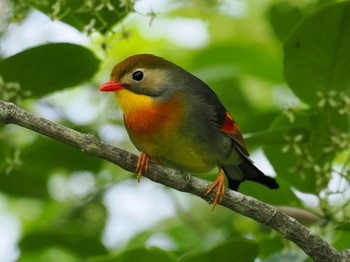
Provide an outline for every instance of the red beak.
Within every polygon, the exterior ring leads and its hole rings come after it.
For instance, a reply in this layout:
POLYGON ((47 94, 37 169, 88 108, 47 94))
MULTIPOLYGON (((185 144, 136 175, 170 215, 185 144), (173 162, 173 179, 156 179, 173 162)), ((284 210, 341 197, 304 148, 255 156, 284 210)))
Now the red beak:
POLYGON ((119 90, 124 89, 123 86, 124 85, 120 82, 115 82, 112 80, 109 81, 103 84, 99 87, 99 91, 106 92, 116 91, 119 90))

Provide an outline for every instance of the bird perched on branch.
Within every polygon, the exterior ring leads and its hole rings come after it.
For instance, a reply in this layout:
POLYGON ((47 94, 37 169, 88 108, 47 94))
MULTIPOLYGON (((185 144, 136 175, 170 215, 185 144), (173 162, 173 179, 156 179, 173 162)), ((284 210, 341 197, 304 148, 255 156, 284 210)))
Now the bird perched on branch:
POLYGON ((224 177, 223 170, 228 178, 228 188, 238 190, 240 183, 246 180, 254 181, 273 189, 280 187, 274 179, 265 175, 255 166, 251 160, 245 143, 236 123, 219 100, 216 94, 202 81, 182 68, 160 57, 148 54, 141 54, 129 57, 115 66, 111 74, 111 80, 100 86, 99 90, 105 92, 114 92, 117 101, 124 114, 124 122, 130 138, 136 147, 141 152, 136 169, 139 182, 142 174, 147 174, 150 159, 176 169, 196 173, 208 172, 217 166, 218 174, 215 181, 203 194, 208 196, 212 191, 216 192, 213 204, 213 208, 220 203, 225 192, 224 177))

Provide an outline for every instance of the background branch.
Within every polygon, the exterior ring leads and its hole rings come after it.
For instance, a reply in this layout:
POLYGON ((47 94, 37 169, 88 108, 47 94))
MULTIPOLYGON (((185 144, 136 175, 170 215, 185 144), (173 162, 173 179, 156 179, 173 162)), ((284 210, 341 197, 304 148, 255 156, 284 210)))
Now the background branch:
MULTIPOLYGON (((273 229, 296 244, 308 255, 315 261, 350 261, 350 250, 339 252, 319 236, 313 233, 294 219, 272 206, 253 198, 231 190, 227 189, 221 204, 222 205, 244 216, 249 217, 273 229)), ((88 154, 104 159, 113 163, 130 172, 134 172, 137 160, 137 156, 123 150, 110 145, 89 134, 84 134, 32 114, 11 103, 0 100, 0 122, 4 124, 15 124, 29 129, 75 147, 88 154)), ((193 176, 189 174, 162 166, 154 163, 150 163, 148 179, 180 191, 190 193, 198 196, 207 201, 212 201, 213 194, 206 197, 202 196, 211 183, 210 182, 193 176)))

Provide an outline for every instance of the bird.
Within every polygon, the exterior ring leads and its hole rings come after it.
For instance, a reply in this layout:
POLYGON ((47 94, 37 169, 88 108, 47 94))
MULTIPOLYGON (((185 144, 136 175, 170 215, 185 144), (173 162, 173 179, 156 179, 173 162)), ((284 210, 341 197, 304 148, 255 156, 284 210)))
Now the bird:
POLYGON ((204 197, 214 192, 213 209, 221 202, 225 193, 225 173, 230 189, 237 191, 241 183, 246 180, 257 182, 271 189, 277 189, 279 185, 274 178, 267 176, 255 166, 250 158, 246 144, 236 122, 232 118, 212 89, 200 79, 179 66, 163 58, 150 54, 136 54, 125 59, 114 66, 110 76, 110 80, 100 86, 99 90, 103 92, 113 92, 119 106, 123 112, 125 127, 132 142, 140 152, 135 171, 139 182, 142 175, 147 175, 150 160, 160 164, 186 172, 197 174, 208 172, 217 167, 218 174, 215 180, 204 193, 204 197))

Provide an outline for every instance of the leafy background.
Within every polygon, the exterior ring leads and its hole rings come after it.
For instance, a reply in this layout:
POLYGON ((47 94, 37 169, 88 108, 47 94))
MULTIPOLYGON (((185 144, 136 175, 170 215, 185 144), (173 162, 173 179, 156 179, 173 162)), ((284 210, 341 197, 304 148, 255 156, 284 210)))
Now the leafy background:
MULTIPOLYGON (((243 183, 241 192, 278 206, 310 227, 340 250, 350 247, 349 220, 350 134, 350 2, 325 0, 207 1, 155 1, 107 0, 103 1, 7 0, 1 4, 0 99, 17 103, 27 110, 80 131, 97 135, 109 143, 136 152, 123 129, 122 114, 112 97, 97 91, 99 85, 107 80, 113 64, 134 53, 153 53, 173 61, 204 80, 213 88, 245 134, 247 144, 257 165, 269 175, 276 175, 281 188, 273 192, 252 183, 243 183)), ((117 167, 62 144, 19 127, 1 125, 0 130, 0 244, 0 261, 90 261, 181 261, 185 262, 238 261, 309 261, 298 248, 269 229, 251 220, 218 207, 213 213, 204 201, 144 180, 138 185, 134 176, 117 167)), ((201 176, 214 180, 215 171, 201 176)))

